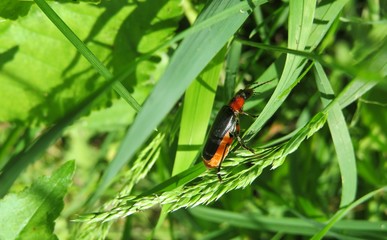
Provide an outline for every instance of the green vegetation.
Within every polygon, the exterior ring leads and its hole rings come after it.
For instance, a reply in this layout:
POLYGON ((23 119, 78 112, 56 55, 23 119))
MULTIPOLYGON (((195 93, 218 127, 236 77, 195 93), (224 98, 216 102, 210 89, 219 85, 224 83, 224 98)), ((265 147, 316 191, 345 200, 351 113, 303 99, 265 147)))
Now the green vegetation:
POLYGON ((387 234, 387 81, 387 6, 379 1, 299 1, 231 0, 77 1, 47 2, 43 0, 25 1, 4 0, 0 4, 0 161, 0 239, 282 239, 321 239, 327 237, 339 239, 384 239, 387 234), (267 81, 245 105, 244 110, 259 117, 241 116, 241 126, 244 140, 255 150, 254 154, 241 148, 236 142, 221 167, 222 183, 217 179, 216 170, 206 170, 201 161, 200 152, 209 128, 218 110, 231 99, 236 91, 253 83, 267 81))

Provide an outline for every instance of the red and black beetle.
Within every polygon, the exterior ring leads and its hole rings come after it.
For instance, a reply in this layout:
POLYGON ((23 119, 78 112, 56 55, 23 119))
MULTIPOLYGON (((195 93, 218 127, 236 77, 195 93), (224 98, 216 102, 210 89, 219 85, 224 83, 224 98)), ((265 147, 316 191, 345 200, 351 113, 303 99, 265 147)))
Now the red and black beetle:
POLYGON ((220 170, 222 162, 228 154, 231 145, 234 139, 236 138, 242 147, 254 153, 252 149, 246 146, 239 134, 240 130, 239 119, 239 115, 241 114, 253 116, 243 111, 243 107, 246 100, 252 96, 254 92, 253 89, 269 82, 267 81, 251 88, 242 89, 237 92, 228 105, 223 106, 218 113, 214 121, 202 151, 202 159, 207 168, 218 168, 217 176, 221 182, 220 170))

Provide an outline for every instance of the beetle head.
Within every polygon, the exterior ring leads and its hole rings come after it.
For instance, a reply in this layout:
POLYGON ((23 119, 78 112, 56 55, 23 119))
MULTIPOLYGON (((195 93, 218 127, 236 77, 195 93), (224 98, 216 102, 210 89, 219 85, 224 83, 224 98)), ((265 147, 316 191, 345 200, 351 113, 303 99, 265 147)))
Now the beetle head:
POLYGON ((258 88, 259 87, 272 81, 274 80, 270 80, 262 83, 258 83, 252 84, 248 87, 245 89, 239 90, 237 94, 238 94, 244 98, 245 100, 251 97, 254 93, 254 89, 258 88))
POLYGON ((236 96, 239 96, 246 100, 247 99, 251 97, 254 93, 253 89, 247 88, 246 89, 242 89, 237 92, 236 96))

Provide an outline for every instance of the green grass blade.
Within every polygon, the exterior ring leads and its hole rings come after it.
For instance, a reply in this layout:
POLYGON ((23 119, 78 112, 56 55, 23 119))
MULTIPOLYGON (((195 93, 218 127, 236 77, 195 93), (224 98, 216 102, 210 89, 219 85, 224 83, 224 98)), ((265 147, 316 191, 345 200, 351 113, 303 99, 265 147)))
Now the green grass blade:
POLYGON ((226 65, 225 70, 226 76, 224 84, 224 95, 225 103, 231 99, 234 95, 235 87, 237 82, 238 82, 236 78, 239 70, 239 63, 242 49, 242 45, 240 42, 236 41, 232 41, 227 56, 226 65))
POLYGON ((319 2, 322 4, 319 4, 315 11, 315 22, 312 30, 311 31, 306 45, 312 50, 317 48, 320 44, 327 33, 330 30, 333 23, 339 16, 343 8, 348 2, 350 0, 336 0, 338 1, 333 1, 329 3, 325 2, 319 2))
POLYGON ((251 5, 244 2, 240 2, 229 6, 225 9, 212 15, 200 20, 195 22, 194 26, 178 34, 172 39, 163 44, 156 49, 150 52, 151 54, 161 48, 170 46, 187 37, 206 29, 213 27, 214 24, 222 22, 228 19, 232 15, 238 12, 242 14, 249 13, 252 7, 261 5, 267 2, 266 0, 252 0, 251 5))
MULTIPOLYGON (((239 11, 231 12, 228 18, 219 23, 215 23, 211 28, 204 29, 186 38, 181 44, 174 54, 169 65, 161 78, 148 98, 128 132, 115 158, 107 169, 101 180, 93 199, 95 199, 108 187, 113 178, 123 165, 129 161, 173 106, 193 80, 204 68, 208 63, 238 29, 250 14, 239 11), (173 85, 174 91, 170 90, 173 85)), ((249 7, 248 2, 242 2, 235 0, 221 1, 217 0, 210 3, 198 18, 197 22, 200 22, 218 13, 223 11, 236 4, 244 4, 249 7)), ((263 3, 260 1, 256 1, 255 4, 263 3)))
MULTIPOLYGON (((320 4, 316 7, 314 1, 298 1, 290 2, 289 39, 288 48, 294 50, 311 52, 322 40, 326 33, 330 28, 345 4, 349 0, 341 0, 328 3, 320 4), (313 15, 311 9, 315 9, 316 8, 314 16, 313 15), (318 19, 318 22, 314 22, 314 19, 318 19), (308 13, 303 14, 303 11, 308 13)), ((288 54, 279 83, 275 91, 265 107, 259 116, 246 132, 245 135, 246 140, 250 140, 262 127, 282 104, 298 80, 301 73, 306 63, 301 57, 288 54)), ((315 58, 312 54, 309 58, 315 58)), ((304 54, 298 54, 301 56, 304 54)))
MULTIPOLYGON (((357 186, 357 175, 355 154, 348 128, 345 121, 344 116, 340 108, 339 104, 334 104, 328 113, 327 119, 332 138, 335 148, 337 154, 340 171, 341 172, 342 184, 341 202, 340 206, 345 206, 351 203, 355 199, 357 186)), ((318 88, 322 96, 321 99, 323 103, 323 106, 327 106, 332 100, 331 100, 334 93, 328 79, 319 63, 315 63, 315 75, 318 88)))

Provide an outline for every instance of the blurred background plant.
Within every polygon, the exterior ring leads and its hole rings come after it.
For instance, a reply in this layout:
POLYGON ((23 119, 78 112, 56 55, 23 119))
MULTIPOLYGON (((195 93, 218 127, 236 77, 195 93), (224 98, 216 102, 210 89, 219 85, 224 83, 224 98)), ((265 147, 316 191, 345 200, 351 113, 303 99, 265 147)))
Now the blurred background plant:
POLYGON ((32 234, 43 239, 143 239, 147 238, 164 239, 294 239, 330 237, 344 239, 384 239, 387 234, 387 161, 387 81, 387 39, 386 4, 382 1, 259 1, 220 0, 94 1, 17 1, 8 0, 0 2, 0 133, 0 213, 0 239, 22 239, 32 234), (223 182, 218 181, 215 171, 205 170, 200 158, 200 151, 207 132, 218 110, 231 99, 235 91, 252 83, 272 81, 261 87, 245 107, 245 111, 260 116, 255 119, 241 116, 241 125, 244 138, 257 154, 252 154, 234 146, 222 167, 223 182))

